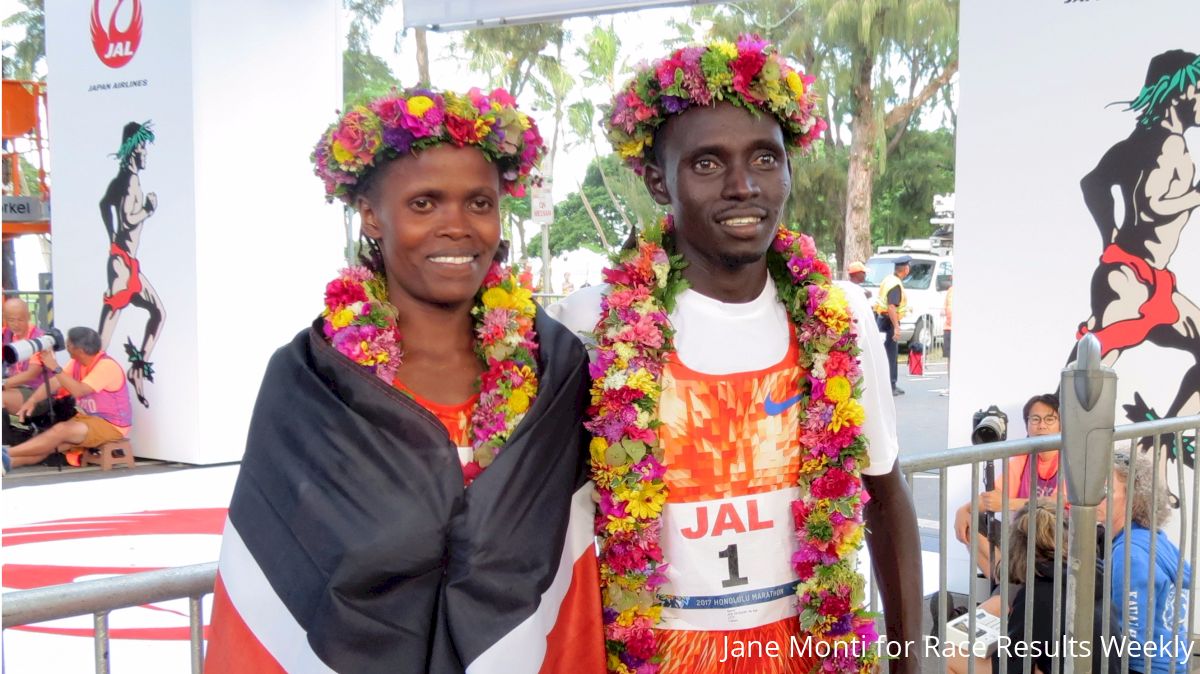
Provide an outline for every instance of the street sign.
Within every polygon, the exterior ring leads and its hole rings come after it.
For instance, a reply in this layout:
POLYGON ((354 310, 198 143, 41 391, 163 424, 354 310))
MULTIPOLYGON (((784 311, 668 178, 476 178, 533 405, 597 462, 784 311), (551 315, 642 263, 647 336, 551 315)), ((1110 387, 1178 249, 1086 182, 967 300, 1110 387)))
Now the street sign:
POLYGON ((554 214, 553 209, 552 190, 548 184, 531 188, 531 221, 536 224, 548 224, 552 222, 554 214))
POLYGON ((3 200, 3 221, 20 223, 39 222, 47 219, 40 199, 36 197, 24 196, 12 196, 4 195, 3 200))

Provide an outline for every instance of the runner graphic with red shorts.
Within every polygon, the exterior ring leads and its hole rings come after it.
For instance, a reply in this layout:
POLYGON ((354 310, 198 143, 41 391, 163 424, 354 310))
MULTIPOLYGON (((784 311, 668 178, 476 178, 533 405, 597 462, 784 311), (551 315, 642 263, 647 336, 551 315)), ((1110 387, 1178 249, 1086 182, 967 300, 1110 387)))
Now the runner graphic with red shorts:
POLYGON ((149 356, 161 332, 165 317, 165 311, 161 300, 142 272, 136 256, 144 222, 157 211, 157 196, 152 192, 143 194, 138 173, 147 166, 147 145, 155 140, 150 121, 143 124, 129 122, 123 129, 121 146, 115 156, 121 164, 117 176, 112 180, 99 204, 101 214, 110 242, 107 272, 108 285, 104 298, 98 330, 104 348, 108 347, 122 310, 132 305, 149 313, 140 349, 129 339, 124 347, 128 358, 127 378, 141 404, 150 407, 144 392, 144 383, 153 381, 154 371, 149 356))
MULTIPOLYGON (((1091 283, 1091 315, 1078 329, 1077 338, 1090 332, 1100 340, 1104 363, 1111 367, 1125 351, 1147 342, 1162 347, 1181 350, 1193 356, 1194 362, 1181 379, 1180 390, 1163 418, 1200 413, 1200 309, 1178 290, 1174 273, 1166 269, 1192 213, 1200 206, 1200 191, 1196 184, 1196 167, 1183 134, 1200 125, 1200 56, 1181 50, 1170 50, 1151 58, 1143 90, 1125 109, 1139 112, 1135 130, 1105 153, 1095 168, 1080 180, 1084 201, 1100 232, 1104 249, 1091 283), (1120 225, 1112 188, 1120 189, 1120 225)), ((1133 403, 1124 407, 1133 422, 1161 417, 1146 405, 1138 393, 1133 403)), ((1190 466, 1193 462, 1190 452, 1183 458, 1190 466)))

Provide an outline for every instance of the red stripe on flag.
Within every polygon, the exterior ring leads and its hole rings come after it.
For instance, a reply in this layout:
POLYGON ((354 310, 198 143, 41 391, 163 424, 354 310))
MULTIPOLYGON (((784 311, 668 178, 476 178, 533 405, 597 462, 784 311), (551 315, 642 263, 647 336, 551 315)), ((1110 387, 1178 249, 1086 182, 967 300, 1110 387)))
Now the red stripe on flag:
POLYGON ((589 545, 575 562, 572 571, 572 580, 560 606, 555 625, 547 636, 547 649, 540 672, 544 674, 582 674, 605 671, 605 655, 603 633, 598 563, 593 546, 589 545))
POLYGON ((204 671, 209 674, 248 672, 268 674, 285 672, 284 668, 268 652, 245 623, 230 600, 222 579, 218 573, 214 590, 212 622, 207 631, 208 645, 204 671))

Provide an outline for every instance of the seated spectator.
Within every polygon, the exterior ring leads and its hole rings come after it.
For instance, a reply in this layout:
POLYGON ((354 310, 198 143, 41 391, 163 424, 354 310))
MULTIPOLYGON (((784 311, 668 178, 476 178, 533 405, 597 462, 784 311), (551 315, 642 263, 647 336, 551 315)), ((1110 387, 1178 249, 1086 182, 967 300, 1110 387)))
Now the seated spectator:
MULTIPOLYGON (((1057 540, 1066 544, 1067 538, 1063 525, 1055 518, 1056 499, 1038 498, 1025 501, 1016 514, 1009 536, 1009 554, 1007 562, 1010 581, 1016 585, 1015 593, 1011 594, 1006 633, 1010 641, 1007 647, 1007 673, 1017 674, 1023 671, 1024 659, 1018 654, 1035 652, 1039 655, 1033 658, 1031 671, 1051 674, 1054 658, 1059 658, 1059 670, 1063 670, 1063 657, 1071 655, 1062 648, 1066 619, 1060 616, 1059 630, 1055 633, 1054 578, 1056 571, 1060 576, 1061 607, 1066 605, 1067 550, 1059 551, 1059 564, 1055 566, 1057 540), (1027 602, 1033 602, 1030 642, 1025 643, 1025 615, 1027 602), (1034 571, 1032 582, 1027 582, 1026 574, 1031 528, 1032 536, 1034 571)), ((999 649, 989 657, 975 659, 976 674, 988 674, 999 671, 999 649)), ((1093 605, 1097 607, 1093 627, 1093 644, 1100 638, 1101 622, 1099 593, 1103 585, 1102 577, 1096 576, 1097 594, 1093 596, 1093 605)), ((968 672, 967 656, 957 655, 947 659, 947 670, 955 674, 968 672)), ((1001 606, 1001 596, 997 595, 980 604, 982 608, 998 616, 1001 606)), ((1100 673, 1100 657, 1093 658, 1093 672, 1100 673)), ((1000 576, 998 562, 994 574, 1000 576)), ((1109 671, 1113 671, 1114 663, 1109 662, 1109 671)))
MULTIPOLYGON (((1098 523, 1103 526, 1106 520, 1106 509, 1111 508, 1113 544, 1110 566, 1112 573, 1112 635, 1124 634, 1130 642, 1168 644, 1170 648, 1155 648, 1150 659, 1150 670, 1156 674, 1166 674, 1174 668, 1178 672, 1187 671, 1189 646, 1186 619, 1192 575, 1190 565, 1182 559, 1176 546, 1162 529, 1172 516, 1168 491, 1164 486, 1155 490, 1153 475, 1153 456, 1145 451, 1132 452, 1133 462, 1131 467, 1131 451, 1127 448, 1119 448, 1114 454, 1113 496, 1097 509, 1098 523), (1175 618, 1175 583, 1182 572, 1182 618, 1175 618), (1123 587, 1127 551, 1130 583, 1128 588, 1123 587), (1125 521, 1127 500, 1132 502, 1130 522, 1125 521), (1128 603, 1129 623, 1123 626, 1124 607, 1128 603), (1154 609, 1147 604, 1153 586, 1154 609), (1150 556, 1151 540, 1155 540, 1154 557, 1150 556), (1131 469, 1135 475, 1131 489, 1129 477, 1131 469)), ((1146 674, 1144 654, 1139 646, 1129 648, 1129 671, 1146 674)))
MULTIPOLYGON (((9 366, 3 384, 3 404, 6 412, 15 414, 26 400, 31 396, 35 387, 41 384, 43 369, 39 354, 29 359, 9 366)), ((15 297, 3 301, 3 344, 39 337, 44 333, 36 326, 31 323, 29 308, 24 300, 15 297)), ((48 409, 48 402, 43 402, 40 408, 33 413, 36 415, 44 414, 48 409)))
MULTIPOLYGON (((1059 417, 1059 400, 1056 394, 1049 393, 1032 396, 1022 408, 1028 437, 1059 434, 1060 430, 1059 417)), ((1020 509, 1030 497, 1030 477, 1031 463, 1028 455, 1019 455, 1009 458, 1007 488, 1010 512, 1020 509)), ((1056 497, 1059 476, 1059 451, 1042 451, 1037 456, 1036 467, 1037 475, 1036 497, 1056 497)), ((980 569, 989 579, 994 566, 991 559, 991 549, 997 544, 995 535, 989 538, 988 529, 981 526, 976 536, 977 560, 980 569)), ((966 544, 969 536, 970 516, 970 501, 958 508, 955 519, 955 533, 959 541, 966 544)), ((1001 512, 1002 500, 1001 487, 979 494, 979 512, 1001 512)), ((991 518, 980 518, 987 521, 991 518)))
MULTIPOLYGON (((100 337, 96 331, 86 327, 76 327, 68 331, 66 349, 71 358, 63 368, 58 367, 53 352, 47 351, 40 353, 43 366, 52 374, 51 388, 58 391, 56 397, 74 396, 77 410, 73 418, 57 423, 30 439, 9 449, 12 467, 16 467, 38 463, 55 451, 82 450, 127 437, 131 423, 131 404, 124 371, 118 363, 102 351, 100 337)), ((36 388, 18 410, 17 416, 24 420, 46 396, 45 388, 36 388)), ((74 452, 74 465, 78 465, 78 452, 74 452)))

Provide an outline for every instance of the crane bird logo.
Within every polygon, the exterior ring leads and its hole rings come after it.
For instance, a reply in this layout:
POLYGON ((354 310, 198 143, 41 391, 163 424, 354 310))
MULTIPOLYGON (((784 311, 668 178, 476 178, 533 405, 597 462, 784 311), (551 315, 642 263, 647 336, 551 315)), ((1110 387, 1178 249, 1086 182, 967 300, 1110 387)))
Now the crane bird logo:
POLYGON ((94 0, 91 16, 91 34, 93 48, 100 61, 110 68, 120 68, 127 64, 134 56, 139 46, 142 35, 142 27, 143 21, 141 0, 132 0, 130 18, 124 30, 117 30, 117 16, 126 0, 118 0, 108 19, 107 29, 102 25, 100 13, 100 0, 94 0))

